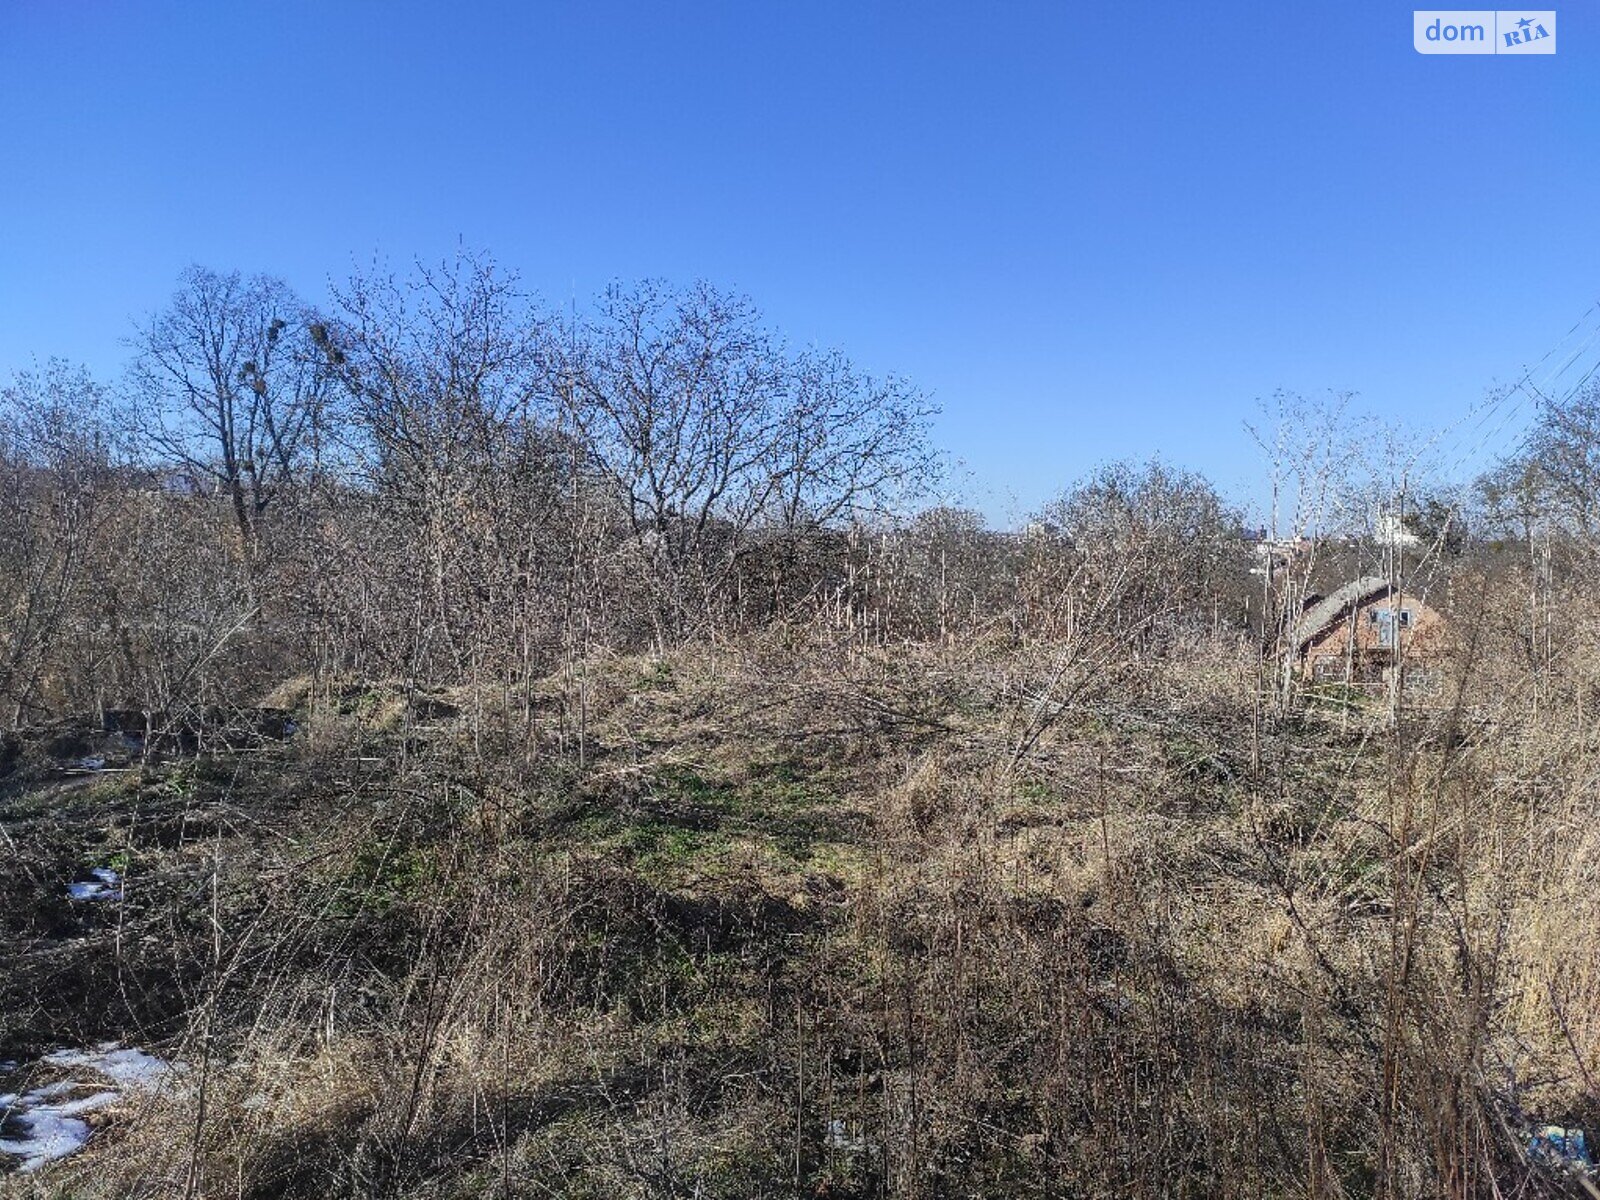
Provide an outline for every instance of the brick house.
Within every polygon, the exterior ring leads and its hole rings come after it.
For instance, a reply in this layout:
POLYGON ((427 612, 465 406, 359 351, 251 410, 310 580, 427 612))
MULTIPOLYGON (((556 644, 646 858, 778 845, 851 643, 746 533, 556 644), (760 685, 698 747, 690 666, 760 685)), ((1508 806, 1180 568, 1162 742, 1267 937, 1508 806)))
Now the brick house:
POLYGON ((1292 642, 1300 673, 1307 681, 1373 687, 1388 683, 1395 664, 1404 658, 1407 687, 1430 691, 1439 683, 1439 658, 1446 627, 1444 617, 1417 597, 1398 591, 1383 576, 1360 577, 1307 604, 1294 628, 1292 642))

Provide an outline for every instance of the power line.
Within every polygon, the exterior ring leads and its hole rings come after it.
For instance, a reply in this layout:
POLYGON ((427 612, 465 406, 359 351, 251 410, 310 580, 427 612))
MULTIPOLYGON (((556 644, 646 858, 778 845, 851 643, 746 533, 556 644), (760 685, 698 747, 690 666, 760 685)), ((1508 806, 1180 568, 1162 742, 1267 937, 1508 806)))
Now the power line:
MULTIPOLYGON (((1470 459, 1477 457, 1491 441, 1498 439, 1530 402, 1561 405, 1577 393, 1600 369, 1600 358, 1555 402, 1545 393, 1584 356, 1584 352, 1600 338, 1600 321, 1596 324, 1563 361, 1551 369, 1538 384, 1533 382, 1536 375, 1600 309, 1600 301, 1596 301, 1578 319, 1573 326, 1513 383, 1482 408, 1468 435, 1482 431, 1482 435, 1460 453, 1445 471, 1446 477, 1452 477, 1470 459), (1513 401, 1498 422, 1486 429, 1497 413, 1509 401, 1513 401)), ((1504 456, 1514 455, 1523 449, 1532 432, 1530 428, 1504 456)))

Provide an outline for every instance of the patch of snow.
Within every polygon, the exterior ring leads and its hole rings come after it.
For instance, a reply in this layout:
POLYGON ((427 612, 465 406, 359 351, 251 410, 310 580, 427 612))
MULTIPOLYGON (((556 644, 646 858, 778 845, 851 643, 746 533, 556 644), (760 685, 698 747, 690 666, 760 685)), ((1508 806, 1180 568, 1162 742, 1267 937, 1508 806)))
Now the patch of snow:
POLYGON ((35 1090, 20 1097, 12 1094, 0 1098, 0 1133, 13 1129, 16 1136, 0 1137, 0 1153, 22 1158, 19 1171, 32 1172, 75 1151, 87 1142, 91 1128, 78 1116, 117 1102, 121 1094, 114 1091, 101 1091, 57 1103, 50 1102, 56 1097, 80 1090, 82 1086, 71 1081, 64 1081, 35 1090))
POLYGON ((90 771, 100 771, 104 769, 106 765, 106 758, 98 756, 91 756, 82 758, 78 762, 79 769, 90 771))
POLYGON ((143 1092, 156 1092, 170 1077, 182 1075, 188 1067, 180 1062, 169 1062, 137 1049, 121 1047, 118 1042, 101 1043, 93 1051, 75 1050, 58 1050, 45 1055, 41 1061, 52 1066, 72 1068, 86 1068, 128 1089, 143 1092))
POLYGON ((120 1098, 120 1093, 110 1090, 93 1093, 74 1100, 47 1106, 36 1106, 32 1111, 37 1114, 43 1108, 47 1108, 52 1114, 62 1117, 71 1117, 81 1113, 90 1112, 117 1102, 120 1098))
POLYGON ((75 900, 122 900, 121 878, 115 870, 102 867, 93 869, 90 873, 91 880, 70 882, 68 886, 68 897, 75 900))
POLYGON ((89 1050, 61 1049, 44 1055, 39 1062, 50 1067, 87 1070, 118 1086, 116 1091, 68 1077, 21 1094, 0 1095, 0 1154, 20 1158, 19 1171, 33 1172, 78 1150, 89 1140, 91 1128, 80 1116, 120 1102, 127 1093, 156 1094, 170 1079, 188 1070, 183 1062, 168 1062, 156 1056, 109 1041, 89 1050))
POLYGON ((76 1118, 60 1115, 46 1105, 34 1110, 15 1114, 11 1118, 19 1128, 20 1137, 0 1139, 0 1153, 22 1157, 19 1171, 30 1173, 79 1149, 88 1141, 90 1131, 87 1123, 76 1118))
POLYGON ((77 1090, 79 1085, 71 1080, 62 1080, 34 1090, 22 1098, 23 1102, 35 1103, 77 1090))

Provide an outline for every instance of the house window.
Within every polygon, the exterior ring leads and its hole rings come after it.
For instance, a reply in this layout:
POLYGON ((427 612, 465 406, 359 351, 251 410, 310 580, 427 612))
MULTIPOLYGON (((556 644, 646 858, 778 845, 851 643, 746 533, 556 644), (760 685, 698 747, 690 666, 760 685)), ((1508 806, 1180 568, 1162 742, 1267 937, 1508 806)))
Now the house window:
POLYGON ((1395 642, 1395 629, 1411 629, 1411 611, 1408 607, 1396 612, 1393 608, 1367 608, 1366 613, 1366 623, 1378 631, 1378 645, 1387 650, 1394 650, 1395 642))
MULTIPOLYGON (((1394 648, 1396 643, 1395 634, 1396 626, 1394 610, 1383 608, 1369 609, 1369 623, 1377 628, 1377 643, 1380 648, 1394 648)), ((1402 626, 1407 622, 1401 621, 1402 626)))

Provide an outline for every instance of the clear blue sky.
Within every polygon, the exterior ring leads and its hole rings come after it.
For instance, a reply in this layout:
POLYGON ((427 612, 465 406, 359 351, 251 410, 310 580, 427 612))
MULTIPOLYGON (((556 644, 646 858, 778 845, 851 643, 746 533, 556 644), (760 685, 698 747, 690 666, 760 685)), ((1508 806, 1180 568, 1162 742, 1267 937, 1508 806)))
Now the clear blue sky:
POLYGON ((911 375, 943 405, 939 442, 965 462, 992 516, 1041 501, 1101 460, 1159 452, 1247 499, 1259 495, 1255 453, 1241 425, 1274 388, 1358 390, 1367 406, 1423 428, 1447 425, 1545 351, 1600 294, 1600 19, 1593 0, 1561 9, 1555 57, 1422 57, 1411 48, 1411 9, 1385 3, 1134 4, 506 3, 0 1, 0 371, 59 354, 115 374, 132 319, 165 301, 186 263, 278 273, 313 300, 357 262, 445 258, 460 241, 492 252, 550 302, 591 296, 613 278, 703 278, 750 293, 792 340, 840 346, 868 368, 911 375))

